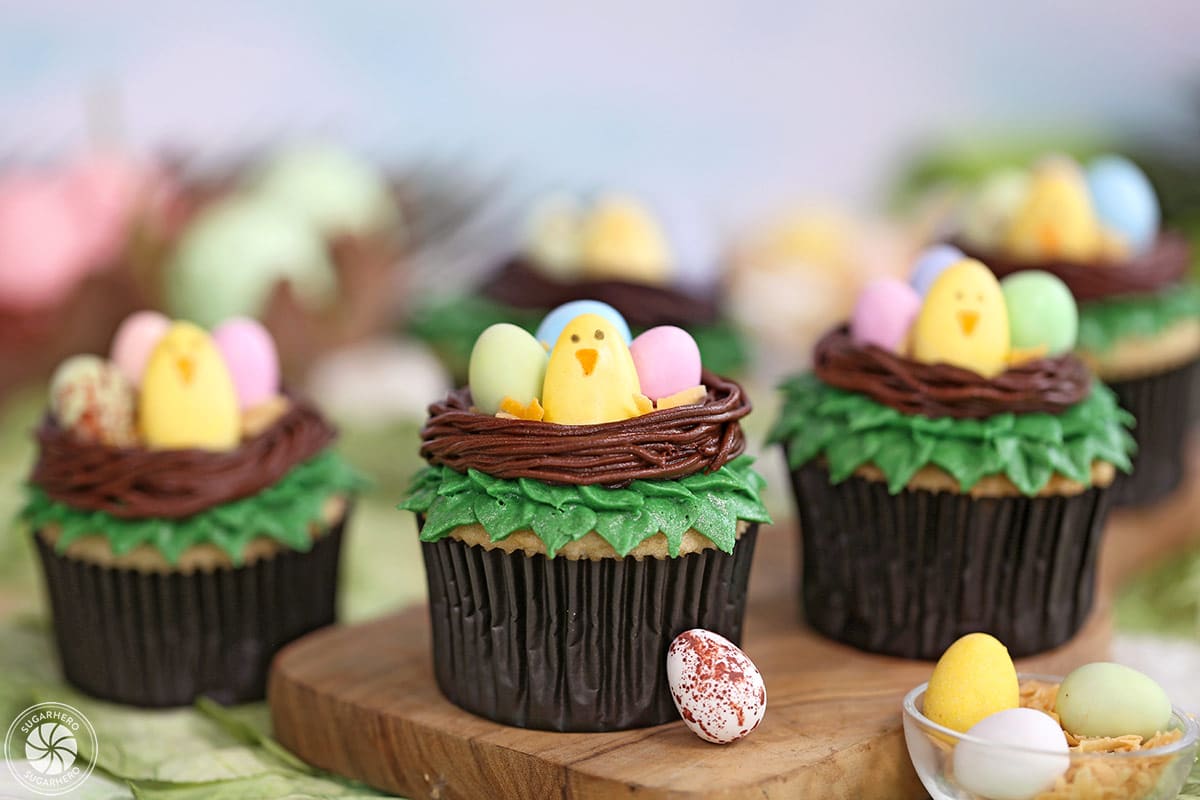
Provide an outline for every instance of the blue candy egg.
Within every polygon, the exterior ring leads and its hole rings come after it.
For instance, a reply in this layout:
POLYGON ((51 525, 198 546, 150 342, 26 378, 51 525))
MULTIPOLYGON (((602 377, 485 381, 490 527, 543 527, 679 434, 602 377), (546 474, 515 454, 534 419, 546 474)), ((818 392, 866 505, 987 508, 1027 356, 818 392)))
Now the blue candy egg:
POLYGON ((914 263, 911 273, 910 283, 917 293, 923 297, 936 280, 946 268, 966 258, 962 251, 957 248, 947 244, 937 244, 926 249, 920 253, 914 263))
POLYGON ((1135 253, 1145 251, 1154 242, 1160 226, 1161 210, 1154 189, 1144 172, 1130 160, 1118 155, 1106 155, 1096 159, 1088 165, 1086 177, 1095 212, 1103 225, 1120 235, 1135 253))
POLYGON ((589 313, 599 315, 613 324, 627 345, 631 342, 632 337, 630 328, 622 315, 613 307, 605 303, 592 300, 579 300, 566 303, 554 309, 543 319, 536 332, 535 339, 549 347, 553 347, 565 327, 578 316, 589 313))

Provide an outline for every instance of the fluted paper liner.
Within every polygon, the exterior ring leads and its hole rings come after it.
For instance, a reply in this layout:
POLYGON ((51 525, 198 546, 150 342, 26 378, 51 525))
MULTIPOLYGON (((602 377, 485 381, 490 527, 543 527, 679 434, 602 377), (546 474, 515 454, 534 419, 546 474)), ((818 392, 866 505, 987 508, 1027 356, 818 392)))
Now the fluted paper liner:
POLYGON ((682 631, 700 626, 740 643, 747 585, 758 525, 751 525, 740 537, 731 555, 712 549, 673 558, 574 560, 490 549, 449 538, 422 544, 428 580, 434 666, 438 686, 452 703, 481 716, 514 726, 560 731, 612 731, 660 724, 679 719, 668 685, 664 659, 671 641, 682 631))
POLYGON ((829 637, 868 651, 909 658, 935 659, 960 636, 980 630, 1001 639, 1015 658, 1045 651, 1069 640, 1083 625, 1093 605, 1097 555, 1109 501, 1108 489, 1093 488, 1076 495, 977 497, 956 493, 906 489, 893 496, 885 483, 854 476, 834 486, 824 466, 814 461, 791 473, 801 522, 803 568, 802 609, 811 626, 829 637))
POLYGON ((153 572, 111 567, 60 554, 35 531, 34 538, 42 561, 53 617, 55 636, 65 678, 84 692, 106 700, 144 707, 185 706, 204 695, 226 705, 263 699, 268 668, 273 655, 288 642, 334 621, 340 549, 345 517, 316 539, 309 553, 285 550, 243 566, 192 572, 153 572))
POLYGON ((1132 432, 1139 449, 1133 458, 1133 472, 1118 476, 1112 491, 1114 505, 1120 507, 1151 505, 1172 493, 1181 483, 1185 469, 1189 434, 1197 415, 1196 405, 1200 400, 1200 358, 1168 372, 1109 384, 1117 396, 1121 405, 1135 416, 1136 424, 1132 432))

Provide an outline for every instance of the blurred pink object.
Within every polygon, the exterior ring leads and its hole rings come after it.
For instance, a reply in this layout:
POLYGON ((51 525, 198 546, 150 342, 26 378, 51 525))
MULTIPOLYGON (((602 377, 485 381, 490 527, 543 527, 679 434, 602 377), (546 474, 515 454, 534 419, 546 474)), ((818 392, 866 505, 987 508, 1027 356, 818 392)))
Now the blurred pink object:
POLYGON ((221 323, 213 332, 213 338, 224 359, 234 383, 242 410, 252 408, 278 395, 280 387, 280 363, 274 339, 264 326, 256 320, 243 317, 235 317, 221 323))
POLYGON ((701 358, 697 344, 690 334, 676 326, 657 326, 646 331, 634 339, 629 348, 637 371, 642 393, 654 401, 696 386, 701 383, 701 358))
POLYGON ((88 268, 95 269, 109 265, 120 253, 127 241, 135 214, 148 199, 155 179, 150 168, 127 155, 96 152, 83 157, 69 167, 64 176, 69 201, 76 213, 80 230, 90 249, 88 268))
POLYGON ((91 253, 90 243, 82 232, 63 180, 49 175, 19 174, 0 179, 0 307, 26 310, 53 306, 64 298, 87 269, 91 253))
POLYGON ((884 277, 870 281, 862 290, 852 312, 850 330, 852 337, 858 342, 876 345, 892 352, 903 352, 907 342, 909 330, 921 306, 921 297, 911 285, 895 278, 884 277))
POLYGON ((122 322, 113 339, 110 358, 129 382, 135 387, 139 387, 145 367, 154 348, 170 326, 170 320, 164 315, 156 311, 144 310, 133 313, 122 322))

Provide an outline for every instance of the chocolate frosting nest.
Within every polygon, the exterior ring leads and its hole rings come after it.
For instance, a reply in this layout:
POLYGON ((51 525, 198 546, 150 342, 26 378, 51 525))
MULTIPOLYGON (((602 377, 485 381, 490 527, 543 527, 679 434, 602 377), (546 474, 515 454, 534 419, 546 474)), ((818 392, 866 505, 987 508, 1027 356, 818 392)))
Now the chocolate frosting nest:
POLYGON ((1024 270, 1045 270, 1064 280, 1078 302, 1100 300, 1117 296, 1152 293, 1181 281, 1190 267, 1190 246, 1182 235, 1172 232, 1164 232, 1159 235, 1153 247, 1144 253, 1120 262, 1103 261, 1087 262, 1057 261, 1035 262, 1015 260, 1000 253, 982 252, 961 241, 953 242, 965 254, 984 263, 1000 278, 1024 270))
POLYGON ((312 458, 331 443, 337 433, 312 405, 294 399, 291 408, 268 429, 231 451, 182 450, 153 450, 142 448, 116 448, 98 443, 81 441, 48 416, 35 433, 41 450, 30 481, 54 500, 78 509, 104 512, 118 518, 183 518, 225 503, 253 495, 276 483, 296 465, 312 458))
POLYGON ((507 262, 481 286, 481 291, 485 296, 513 307, 527 309, 551 309, 570 301, 589 299, 604 302, 616 308, 633 327, 646 328, 661 325, 683 326, 714 323, 719 315, 716 286, 699 293, 688 293, 675 288, 611 280, 559 281, 541 272, 524 256, 516 255, 507 262))
POLYGON ((551 483, 619 487, 638 479, 667 480, 718 469, 745 451, 745 438, 739 422, 752 409, 739 384, 705 371, 702 379, 709 392, 703 403, 659 411, 622 421, 590 425, 563 425, 545 422, 505 419, 473 411, 469 389, 461 388, 429 407, 429 418, 422 431, 421 455, 432 465, 444 465, 463 473, 472 468, 492 476, 509 479, 528 478, 551 483))
POLYGON ((1085 399, 1090 392, 1092 378, 1084 363, 1072 354, 1027 361, 992 378, 986 378, 972 371, 947 364, 927 364, 909 359, 874 345, 864 345, 853 340, 845 326, 827 333, 817 344, 814 353, 814 374, 828 385, 862 394, 905 414, 966 419, 980 419, 1003 413, 1059 413, 1085 399))

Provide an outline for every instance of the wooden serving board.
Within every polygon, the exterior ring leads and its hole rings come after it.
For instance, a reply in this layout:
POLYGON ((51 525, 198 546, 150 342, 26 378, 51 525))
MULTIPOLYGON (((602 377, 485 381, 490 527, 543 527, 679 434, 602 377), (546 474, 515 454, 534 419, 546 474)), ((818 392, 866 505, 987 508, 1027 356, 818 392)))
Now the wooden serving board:
MULTIPOLYGON (((901 731, 900 702, 906 691, 929 678, 933 664, 868 655, 821 637, 798 623, 796 592, 797 536, 789 526, 775 526, 761 532, 754 565, 744 647, 765 675, 769 704, 763 724, 747 739, 723 748, 701 742, 680 722, 647 729, 605 734, 571 734, 530 731, 496 724, 462 711, 443 698, 435 685, 429 654, 429 630, 424 607, 357 626, 325 628, 287 647, 275 660, 268 692, 276 737, 290 750, 317 766, 414 799, 451 800, 482 798, 841 798, 893 800, 925 796, 911 767, 901 731)), ((1109 593, 1102 590, 1096 611, 1083 631, 1063 648, 1019 663, 1019 669, 1060 674, 1084 662, 1106 657, 1111 635, 1109 593)))

